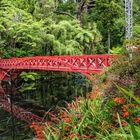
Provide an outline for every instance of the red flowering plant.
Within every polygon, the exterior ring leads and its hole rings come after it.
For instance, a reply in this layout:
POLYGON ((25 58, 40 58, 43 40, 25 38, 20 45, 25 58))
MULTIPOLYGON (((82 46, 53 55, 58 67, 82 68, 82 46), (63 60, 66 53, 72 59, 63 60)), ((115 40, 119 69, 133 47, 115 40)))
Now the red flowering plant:
MULTIPOLYGON (((65 108, 61 108, 57 109, 57 113, 53 114, 52 113, 48 113, 51 122, 50 125, 46 125, 46 127, 44 131, 45 137, 48 140, 52 138, 55 140, 59 139, 63 140, 78 139, 76 140, 91 139, 103 139, 104 137, 108 137, 108 135, 112 136, 115 132, 119 132, 123 129, 128 132, 127 133, 129 136, 130 132, 129 134, 130 126, 130 116, 132 117, 132 121, 134 125, 138 125, 140 123, 140 119, 138 115, 138 109, 135 109, 139 106, 138 105, 135 101, 136 100, 130 100, 127 98, 122 97, 124 96, 115 97, 115 96, 109 100, 109 103, 105 103, 104 108, 101 107, 102 100, 103 99, 99 97, 95 99, 97 100, 81 98, 82 99, 76 99, 76 101, 72 101, 72 102, 67 104, 67 109, 65 108), (120 128, 121 125, 121 129, 120 128)), ((115 139, 119 139, 119 137, 115 137, 115 139)))
POLYGON ((113 99, 113 103, 110 105, 112 106, 110 112, 111 110, 112 117, 112 121, 113 121, 115 126, 119 126, 119 123, 117 113, 118 113, 120 117, 122 122, 121 122, 123 127, 128 125, 129 119, 130 114, 131 116, 135 116, 136 114, 135 110, 136 104, 128 103, 127 99, 126 99, 123 97, 116 97, 114 98, 113 99))
POLYGON ((133 95, 133 93, 129 91, 129 92, 125 90, 125 89, 118 86, 117 87, 124 97, 114 97, 112 100, 111 109, 110 109, 112 116, 112 120, 110 126, 110 128, 114 129, 115 128, 119 128, 121 124, 122 128, 123 127, 124 131, 127 131, 128 134, 130 130, 132 134, 136 139, 139 139, 137 128, 137 127, 140 123, 140 113, 139 115, 140 109, 140 99, 133 95))
POLYGON ((45 135, 55 134, 57 137, 63 140, 78 139, 76 140, 91 139, 100 139, 101 136, 97 134, 101 133, 102 137, 106 135, 106 130, 110 129, 109 128, 108 124, 109 117, 108 119, 108 114, 106 110, 101 110, 100 108, 101 100, 97 98, 96 99, 98 100, 94 100, 82 98, 80 100, 78 99, 70 104, 68 104, 68 108, 66 109, 62 109, 60 108, 59 112, 57 115, 57 117, 59 121, 53 125, 51 125, 48 129, 48 125, 47 127, 47 131, 45 131, 45 135))
POLYGON ((125 101, 126 100, 122 97, 116 97, 113 99, 115 103, 124 103, 125 101))
POLYGON ((30 127, 32 130, 33 128, 38 139, 39 140, 45 140, 44 133, 43 135, 44 126, 43 126, 36 122, 32 122, 32 125, 31 123, 30 127))

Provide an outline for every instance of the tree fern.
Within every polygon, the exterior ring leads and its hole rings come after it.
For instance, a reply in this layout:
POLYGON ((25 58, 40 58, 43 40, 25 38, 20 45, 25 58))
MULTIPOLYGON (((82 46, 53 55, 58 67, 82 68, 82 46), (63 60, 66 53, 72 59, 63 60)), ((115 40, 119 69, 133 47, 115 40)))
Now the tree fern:
MULTIPOLYGON (((25 56, 25 51, 28 56, 37 55, 64 55, 68 54, 71 55, 78 54, 82 54, 87 48, 89 51, 89 46, 94 40, 93 32, 87 29, 85 29, 81 27, 79 22, 75 20, 67 21, 64 20, 59 22, 54 20, 52 15, 53 11, 57 6, 55 2, 51 0, 47 1, 43 0, 40 1, 36 0, 26 0, 28 1, 20 0, 10 0, 12 1, 5 0, 7 1, 2 1, 6 4, 0 7, 0 29, 1 35, 0 44, 3 49, 4 47, 5 53, 7 49, 8 50, 14 50, 16 55, 16 56, 20 57, 21 56, 25 56), (31 13, 30 8, 31 8, 35 9, 33 13, 31 13), (2 7, 3 7, 7 6, 5 10, 4 11, 2 7), (43 13, 43 11, 47 12, 49 13, 43 13), (33 3, 33 8, 32 6, 33 3)), ((13 53, 9 53, 10 56, 13 53)), ((9 57, 7 54, 4 55, 9 57)), ((97 43, 97 38, 96 41, 97 43)))

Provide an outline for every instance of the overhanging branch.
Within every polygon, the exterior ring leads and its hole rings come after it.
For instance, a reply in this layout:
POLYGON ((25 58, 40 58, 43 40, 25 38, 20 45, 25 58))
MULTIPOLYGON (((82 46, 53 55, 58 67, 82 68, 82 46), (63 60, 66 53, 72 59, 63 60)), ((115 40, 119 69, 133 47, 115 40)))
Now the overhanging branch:
POLYGON ((66 15, 74 19, 76 19, 76 17, 72 16, 70 13, 66 12, 58 11, 53 12, 55 13, 65 15, 66 15))

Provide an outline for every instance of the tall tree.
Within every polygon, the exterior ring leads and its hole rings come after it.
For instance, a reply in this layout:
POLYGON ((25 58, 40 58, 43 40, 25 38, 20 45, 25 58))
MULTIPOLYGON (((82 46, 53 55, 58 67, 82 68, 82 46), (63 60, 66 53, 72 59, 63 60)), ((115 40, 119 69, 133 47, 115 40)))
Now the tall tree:
MULTIPOLYGON (((113 33, 116 29, 117 31, 118 25, 120 29, 123 29, 124 27, 124 22, 123 18, 124 16, 123 12, 124 14, 124 10, 123 3, 119 0, 96 0, 96 16, 97 14, 96 18, 98 25, 102 28, 102 32, 104 35, 106 39, 106 36, 108 36, 108 41, 109 39, 110 40, 111 33, 112 35, 113 33)), ((110 41, 109 41, 108 46, 108 52, 110 48, 110 41)))

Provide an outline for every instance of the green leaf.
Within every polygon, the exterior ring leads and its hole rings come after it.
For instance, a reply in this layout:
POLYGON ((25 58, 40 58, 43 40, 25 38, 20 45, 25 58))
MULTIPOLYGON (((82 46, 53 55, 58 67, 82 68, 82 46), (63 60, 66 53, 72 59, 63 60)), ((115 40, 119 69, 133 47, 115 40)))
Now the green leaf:
POLYGON ((85 42, 88 43, 90 42, 90 39, 87 37, 85 37, 85 42))
POLYGON ((140 105, 140 99, 134 96, 132 92, 129 91, 129 92, 123 88, 115 84, 118 89, 124 94, 132 98, 140 105))
POLYGON ((5 26, 0 25, 0 31, 6 31, 4 27, 5 26))
POLYGON ((124 136, 127 140, 127 136, 125 135, 127 135, 125 131, 122 126, 120 117, 118 113, 117 112, 117 116, 119 123, 119 124, 123 134, 124 134, 124 136))
POLYGON ((140 139, 138 138, 138 134, 132 121, 131 117, 129 115, 129 119, 131 128, 132 134, 135 140, 136 140, 140 139))

